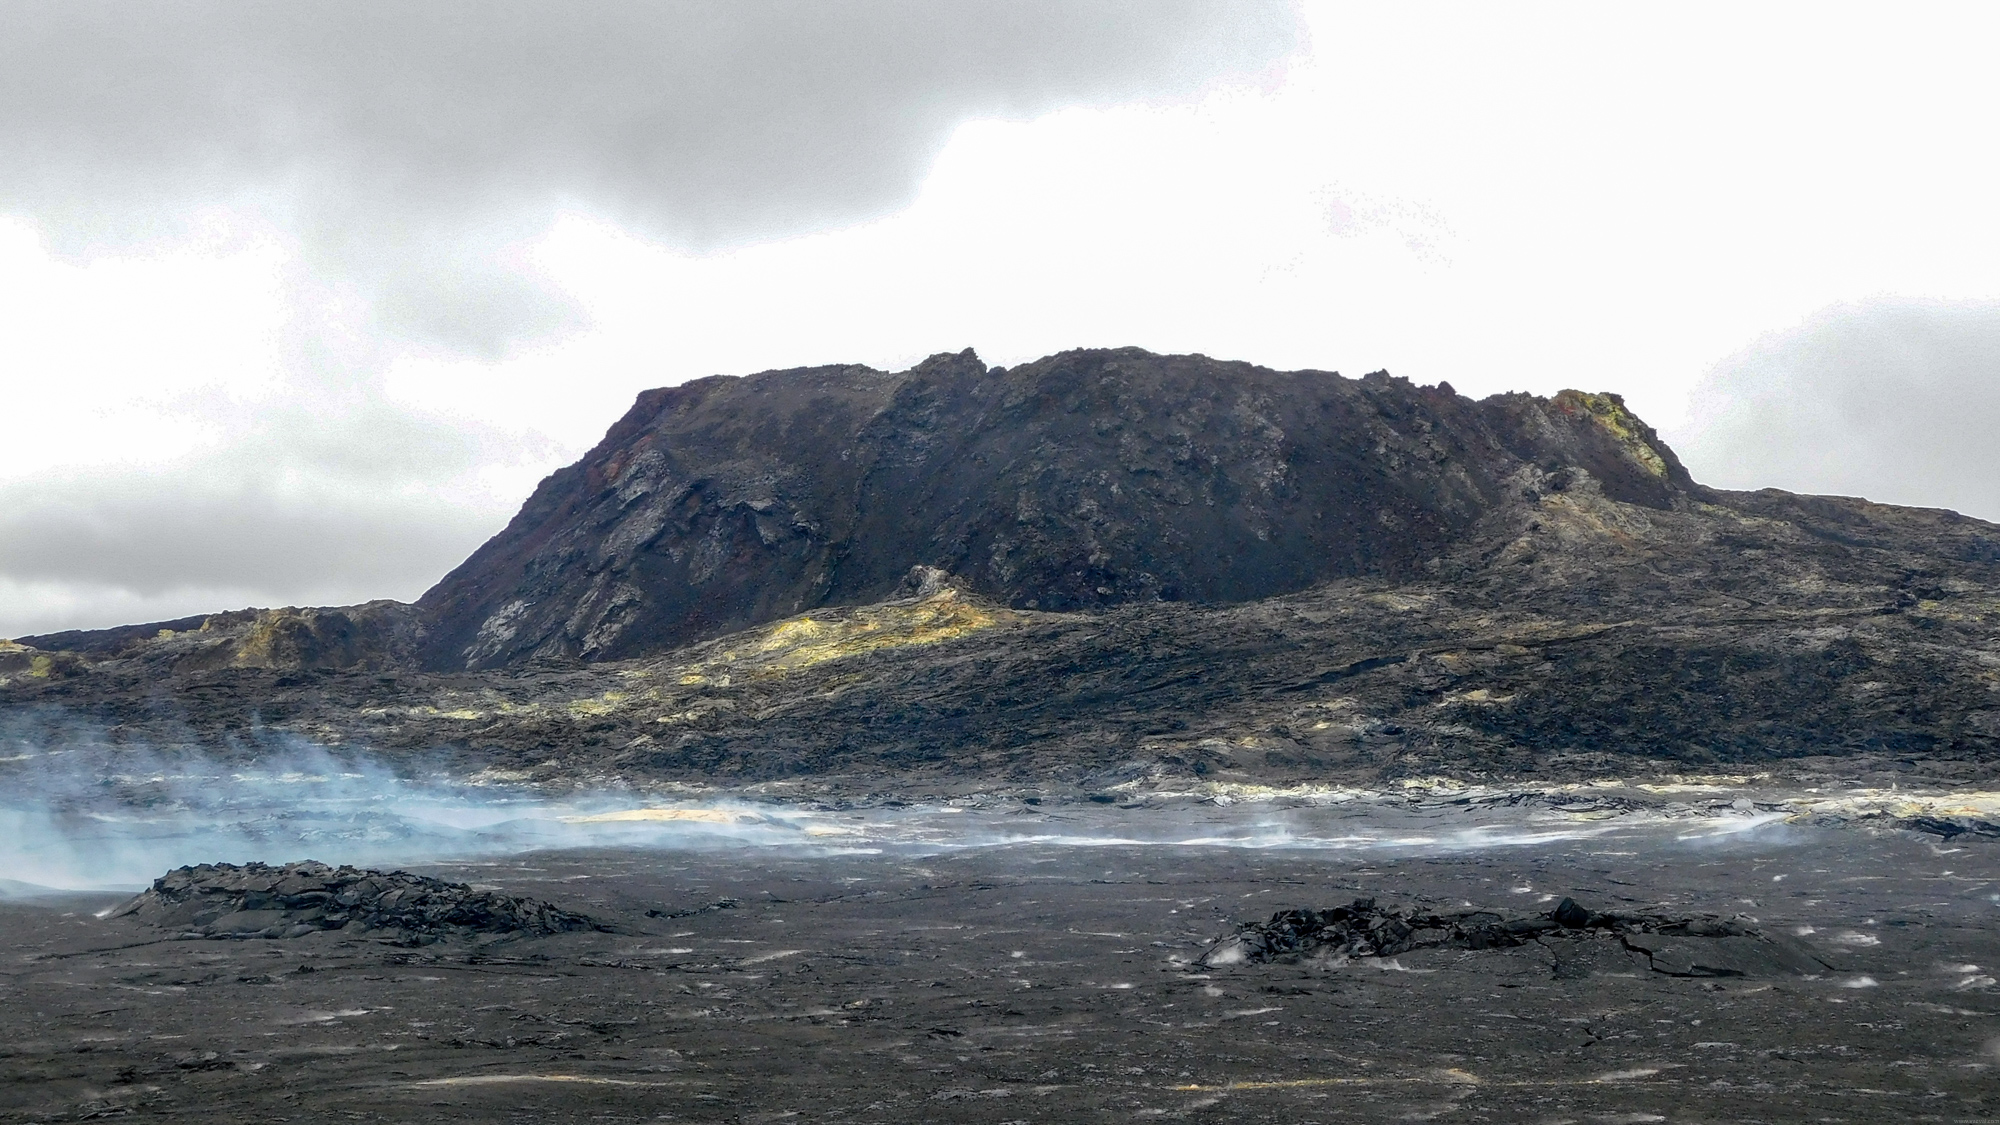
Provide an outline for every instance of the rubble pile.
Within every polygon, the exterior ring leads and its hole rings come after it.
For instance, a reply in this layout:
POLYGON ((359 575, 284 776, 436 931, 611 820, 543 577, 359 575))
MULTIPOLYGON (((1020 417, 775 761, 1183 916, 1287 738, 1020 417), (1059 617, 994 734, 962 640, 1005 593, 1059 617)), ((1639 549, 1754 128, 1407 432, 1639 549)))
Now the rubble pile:
POLYGON ((1832 967, 1801 943, 1718 917, 1645 912, 1620 914, 1592 911, 1566 897, 1546 914, 1513 915, 1487 910, 1441 912, 1381 906, 1371 897, 1326 910, 1299 908, 1277 911, 1266 921, 1249 923, 1214 943, 1199 961, 1204 966, 1307 960, 1341 961, 1354 958, 1387 957, 1423 949, 1485 950, 1515 947, 1546 938, 1611 938, 1655 971, 1677 976, 1747 976, 1773 972, 1810 973, 1832 967))
POLYGON ((2000 839, 2000 824, 1970 816, 1944 816, 1921 815, 1897 820, 1895 826, 1908 830, 1943 837, 1946 841, 1967 833, 1975 838, 1988 839, 2000 839))
POLYGON ((1508 918, 1490 911, 1438 913, 1381 906, 1371 897, 1326 910, 1299 908, 1276 911, 1268 921, 1247 924, 1212 948, 1203 960, 1214 965, 1244 961, 1259 963, 1301 957, 1346 958, 1391 956, 1421 948, 1483 949, 1517 945, 1558 924, 1547 918, 1508 918))
POLYGON ((111 915, 132 917, 190 938, 294 938, 329 930, 375 931, 418 944, 449 936, 538 935, 605 928, 592 918, 541 902, 400 871, 383 872, 307 861, 279 866, 262 864, 205 864, 172 870, 111 915))

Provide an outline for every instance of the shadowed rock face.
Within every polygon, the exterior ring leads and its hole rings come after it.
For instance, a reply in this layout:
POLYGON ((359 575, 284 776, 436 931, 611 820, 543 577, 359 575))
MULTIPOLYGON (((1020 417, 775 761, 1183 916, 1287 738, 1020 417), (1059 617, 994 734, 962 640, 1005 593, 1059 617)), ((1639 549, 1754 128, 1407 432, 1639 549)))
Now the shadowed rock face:
POLYGON ((905 373, 835 366, 710 379, 647 392, 589 455, 545 480, 512 523, 419 601, 429 621, 421 659, 436 670, 492 668, 534 657, 613 659, 642 655, 819 607, 868 603, 891 595, 914 565, 946 569, 977 595, 1023 609, 1088 610, 1137 601, 1239 602, 1288 592, 1347 575, 1420 576, 1491 511, 1587 476, 1612 500, 1666 510, 1695 487, 1671 452, 1613 396, 1565 392, 1552 400, 1513 394, 1480 402, 1378 373, 1361 379, 1127 350, 1067 352, 1009 370, 987 368, 970 352, 935 357, 905 373))

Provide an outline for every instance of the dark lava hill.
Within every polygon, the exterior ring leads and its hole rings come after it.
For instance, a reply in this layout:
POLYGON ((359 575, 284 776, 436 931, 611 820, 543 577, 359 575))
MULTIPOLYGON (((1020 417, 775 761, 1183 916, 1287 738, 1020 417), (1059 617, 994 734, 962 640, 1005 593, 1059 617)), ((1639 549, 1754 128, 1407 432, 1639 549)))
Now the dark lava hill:
POLYGON ((108 745, 189 743, 235 754, 279 734, 390 755, 435 754, 537 783, 786 781, 878 791, 915 786, 1105 787, 1146 777, 1200 784, 1435 776, 1569 778, 1782 764, 1802 778, 1916 771, 1967 782, 2000 774, 2000 527, 1950 513, 1840 498, 1705 489, 1614 395, 1466 397, 1379 374, 1357 379, 1123 350, 1070 352, 1002 372, 962 352, 896 374, 839 366, 706 380, 646 393, 586 458, 546 479, 513 522, 416 604, 262 610, 0 644, 0 739, 47 741, 83 720, 108 745))
POLYGON ((500 667, 530 657, 627 658, 819 608, 884 599, 917 564, 947 570, 977 594, 1020 609, 1084 610, 1137 601, 1240 602, 1299 590, 1334 577, 1416 574, 1522 488, 1524 468, 1587 470, 1614 500, 1666 508, 1692 484, 1670 451, 1612 395, 1502 396, 1481 402, 1379 373, 1360 379, 1126 350, 1068 352, 1010 369, 988 368, 970 352, 937 356, 904 373, 835 366, 706 379, 647 392, 584 459, 546 479, 511 524, 419 601, 434 623, 423 648, 433 669, 500 667))

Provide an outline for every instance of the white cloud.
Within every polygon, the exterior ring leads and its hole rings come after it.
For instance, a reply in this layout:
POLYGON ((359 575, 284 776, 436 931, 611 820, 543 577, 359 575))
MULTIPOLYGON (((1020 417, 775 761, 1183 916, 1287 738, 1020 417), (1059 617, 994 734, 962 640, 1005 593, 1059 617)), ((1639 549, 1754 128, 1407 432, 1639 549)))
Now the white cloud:
POLYGON ((1876 501, 1948 508, 1989 520, 2000 520, 2000 451, 1992 437, 2000 428, 2000 301, 1958 302, 1884 299, 1829 307, 1791 328, 1770 334, 1715 367, 1695 393, 1694 412, 1678 449, 1699 478, 1725 488, 1779 487, 1798 492, 1865 496, 1876 501))

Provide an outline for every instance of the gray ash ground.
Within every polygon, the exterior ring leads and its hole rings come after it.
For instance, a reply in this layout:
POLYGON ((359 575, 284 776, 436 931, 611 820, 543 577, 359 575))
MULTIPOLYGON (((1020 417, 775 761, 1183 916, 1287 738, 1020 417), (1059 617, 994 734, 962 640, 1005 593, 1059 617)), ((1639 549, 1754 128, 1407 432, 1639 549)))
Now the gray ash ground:
POLYGON ((2000 864, 1990 843, 1906 833, 1781 827, 1719 839, 1600 837, 1427 855, 1172 846, 1007 846, 924 853, 816 854, 780 848, 571 852, 425 870, 431 876, 543 901, 616 925, 489 944, 465 935, 411 949, 384 932, 317 931, 286 940, 184 941, 135 917, 98 917, 123 899, 70 897, 0 905, 0 1121, 61 1121, 113 1114, 220 1122, 360 1120, 1009 1122, 1119 1120, 1871 1121, 1988 1121, 1999 1112, 2000 1002, 1992 969, 2000 962, 2000 864), (1215 940, 1281 910, 1372 898, 1403 910, 1545 916, 1565 897, 1620 918, 1713 919, 1793 943, 1821 965, 1766 963, 1708 979, 1655 972, 1607 926, 1500 948, 1415 948, 1385 956, 1202 966, 1215 940))

